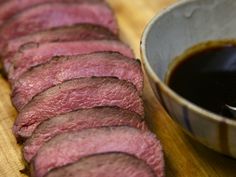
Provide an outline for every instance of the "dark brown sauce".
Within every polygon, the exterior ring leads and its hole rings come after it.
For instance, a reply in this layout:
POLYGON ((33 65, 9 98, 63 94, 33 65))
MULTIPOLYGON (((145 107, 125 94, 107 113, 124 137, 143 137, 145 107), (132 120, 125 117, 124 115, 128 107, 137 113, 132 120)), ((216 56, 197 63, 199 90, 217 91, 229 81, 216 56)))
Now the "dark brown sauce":
POLYGON ((232 106, 236 106, 236 43, 231 41, 226 42, 218 41, 214 42, 199 45, 199 49, 196 45, 192 50, 188 50, 188 52, 182 56, 178 58, 178 62, 174 65, 167 81, 168 85, 176 92, 183 97, 199 106, 208 110, 215 113, 222 115, 226 117, 233 118, 233 116, 228 109, 226 109, 225 105, 228 104, 232 106))

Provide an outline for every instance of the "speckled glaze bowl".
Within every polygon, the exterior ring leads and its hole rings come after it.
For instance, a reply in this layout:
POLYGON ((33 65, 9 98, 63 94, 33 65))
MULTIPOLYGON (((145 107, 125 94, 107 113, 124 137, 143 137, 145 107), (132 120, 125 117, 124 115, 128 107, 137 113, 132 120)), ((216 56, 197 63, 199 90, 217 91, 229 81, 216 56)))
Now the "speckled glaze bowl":
POLYGON ((203 144, 217 151, 230 156, 236 158, 236 121, 230 120, 201 108, 195 105, 177 94, 164 83, 164 78, 170 67, 170 64, 174 58, 182 54, 187 49, 199 43, 206 41, 218 39, 229 39, 236 38, 236 0, 189 0, 187 1, 180 1, 155 16, 147 26, 143 34, 141 42, 141 52, 145 70, 148 75, 153 91, 171 117, 189 134, 203 144))

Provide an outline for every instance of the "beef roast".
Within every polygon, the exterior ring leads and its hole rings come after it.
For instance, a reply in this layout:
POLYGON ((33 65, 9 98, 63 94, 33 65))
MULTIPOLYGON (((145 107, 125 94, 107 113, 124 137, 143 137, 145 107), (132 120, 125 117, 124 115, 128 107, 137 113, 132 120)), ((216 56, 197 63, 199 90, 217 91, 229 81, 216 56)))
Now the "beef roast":
POLYGON ((102 177, 156 177, 156 176, 152 169, 143 161, 133 156, 126 153, 115 152, 113 153, 105 153, 88 156, 84 158, 83 158, 77 162, 53 170, 46 175, 46 177, 102 177))
POLYGON ((49 3, 41 4, 25 10, 18 14, 8 21, 2 25, 0 31, 1 41, 8 41, 9 39, 13 39, 22 36, 30 34, 36 32, 55 27, 63 26, 67 26, 79 23, 90 23, 99 25, 104 26, 108 28, 115 33, 117 33, 117 24, 115 19, 111 10, 106 3, 90 3, 84 0, 83 3, 49 3))
POLYGON ((45 63, 55 56, 59 56, 63 55, 65 56, 82 54, 86 54, 94 52, 103 51, 112 51, 119 52, 128 57, 133 57, 133 53, 131 49, 126 45, 119 41, 109 40, 97 40, 91 41, 80 41, 66 42, 48 43, 33 47, 22 50, 16 54, 12 61, 8 60, 4 60, 4 64, 6 69, 10 68, 8 77, 11 83, 18 79, 22 74, 32 67, 41 64, 45 63))
POLYGON ((43 121, 58 115, 75 110, 85 108, 90 108, 100 106, 115 106, 135 112, 142 116, 144 115, 143 102, 134 86, 130 83, 125 81, 114 78, 82 78, 65 82, 49 89, 33 98, 30 103, 25 106, 18 115, 18 116, 14 125, 13 128, 16 137, 20 137, 27 138, 32 135, 32 133, 37 126, 43 121))
POLYGON ((86 129, 82 130, 78 132, 72 132, 60 134, 53 138, 48 142, 40 149, 32 162, 33 164, 33 176, 38 177, 43 177, 47 172, 51 170, 77 161, 81 158, 86 156, 100 153, 113 152, 122 152, 130 154, 135 156, 140 159, 144 161, 150 166, 158 177, 164 177, 164 167, 162 149, 160 144, 153 134, 148 131, 142 131, 136 128, 124 126, 119 127, 109 127, 86 129))
POLYGON ((3 58, 4 57, 9 57, 6 55, 10 55, 15 52, 23 45, 29 43, 38 43, 40 44, 50 42, 63 42, 67 41, 86 40, 98 40, 109 39, 118 40, 118 37, 108 29, 104 27, 98 25, 88 24, 78 24, 76 25, 59 27, 51 29, 49 29, 39 32, 34 33, 30 35, 23 36, 15 39, 9 40, 2 53, 3 58))
POLYGON ((57 57, 51 60, 47 63, 34 68, 24 74, 14 83, 12 87, 13 91, 12 97, 12 101, 15 106, 18 110, 22 109, 34 96, 45 90, 66 80, 70 80, 76 78, 84 77, 101 76, 109 76, 116 77, 122 80, 126 80, 133 83, 141 95, 143 87, 143 75, 140 63, 138 60, 132 60, 118 53, 108 52, 102 52, 100 53, 96 53, 66 57, 57 57))
POLYGON ((82 3, 86 1, 88 1, 92 3, 101 2, 105 1, 103 0, 20 0, 22 1, 16 0, 2 0, 0 6, 0 25, 1 25, 16 14, 32 6, 43 3, 48 2, 65 2, 70 3, 75 2, 82 3))
POLYGON ((76 131, 87 128, 101 127, 108 126, 119 126, 124 125, 139 128, 143 130, 147 130, 145 123, 141 117, 136 113, 118 108, 101 107, 103 108, 95 108, 80 110, 55 117, 45 121, 37 127, 32 136, 25 142, 23 150, 24 157, 28 163, 32 159, 43 144, 48 141, 52 138, 57 135, 65 132, 76 131))

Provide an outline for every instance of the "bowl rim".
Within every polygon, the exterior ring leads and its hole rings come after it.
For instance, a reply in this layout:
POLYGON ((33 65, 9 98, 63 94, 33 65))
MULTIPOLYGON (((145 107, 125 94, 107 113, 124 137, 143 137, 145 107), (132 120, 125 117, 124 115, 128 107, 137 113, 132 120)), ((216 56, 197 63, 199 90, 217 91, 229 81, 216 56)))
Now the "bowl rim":
POLYGON ((146 47, 146 40, 148 36, 150 31, 155 23, 157 21, 165 15, 171 11, 186 4, 193 2, 197 0, 183 0, 174 3, 168 7, 166 8, 165 8, 155 15, 154 16, 145 27, 141 37, 140 48, 141 55, 143 62, 145 68, 152 79, 157 82, 160 88, 163 92, 165 92, 173 99, 177 102, 184 106, 188 109, 198 114, 200 114, 207 118, 210 121, 212 121, 220 123, 224 122, 225 123, 236 128, 236 121, 228 118, 224 117, 200 107, 193 103, 189 101, 175 92, 167 85, 161 80, 155 72, 150 64, 147 56, 146 47))

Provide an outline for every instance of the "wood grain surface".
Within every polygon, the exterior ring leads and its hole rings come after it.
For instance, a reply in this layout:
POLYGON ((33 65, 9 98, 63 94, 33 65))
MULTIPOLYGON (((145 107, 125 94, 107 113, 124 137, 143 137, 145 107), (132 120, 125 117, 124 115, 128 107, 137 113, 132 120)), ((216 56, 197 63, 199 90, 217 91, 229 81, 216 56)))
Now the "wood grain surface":
MULTIPOLYGON (((183 132, 168 116, 160 105, 155 99, 146 79, 144 95, 147 122, 149 123, 150 127, 157 135, 163 145, 165 155, 166 167, 166 177, 236 177, 236 160, 223 156, 201 145, 183 133, 183 132)), ((118 20, 120 28, 120 36, 125 41, 133 48, 137 57, 139 57, 139 45, 142 32, 145 26, 154 15, 164 8, 174 2, 174 0, 108 0, 114 10, 118 20)), ((10 101, 10 87, 6 80, 2 77, 0 77, 0 177, 22 177, 26 176, 18 171, 24 168, 24 161, 22 160, 21 147, 16 142, 11 130, 14 121, 17 114, 10 101)))

